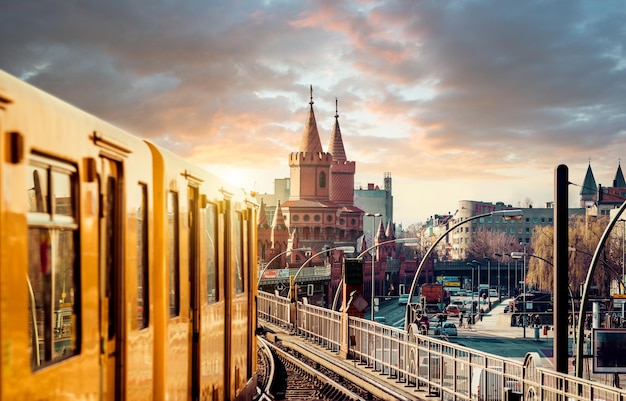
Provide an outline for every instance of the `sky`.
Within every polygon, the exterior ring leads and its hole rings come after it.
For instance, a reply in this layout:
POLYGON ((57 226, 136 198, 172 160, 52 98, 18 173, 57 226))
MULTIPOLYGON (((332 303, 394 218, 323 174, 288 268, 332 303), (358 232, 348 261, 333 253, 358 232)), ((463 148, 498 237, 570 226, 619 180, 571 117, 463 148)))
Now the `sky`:
POLYGON ((323 149, 328 151, 336 107, 347 159, 356 162, 355 185, 364 187, 371 182, 382 187, 385 173, 390 173, 393 181, 394 221, 405 226, 423 222, 432 215, 454 213, 460 200, 499 201, 515 206, 543 207, 554 198, 556 166, 568 166, 570 207, 578 207, 581 187, 589 164, 599 185, 611 186, 622 157, 626 155, 626 11, 623 1, 529 0, 522 1, 454 0, 253 1, 231 0, 3 0, 0 15, 0 68, 82 109, 135 134, 159 144, 246 189, 263 193, 273 193, 274 179, 289 177, 288 155, 298 150, 307 117, 312 84, 314 108, 323 149))

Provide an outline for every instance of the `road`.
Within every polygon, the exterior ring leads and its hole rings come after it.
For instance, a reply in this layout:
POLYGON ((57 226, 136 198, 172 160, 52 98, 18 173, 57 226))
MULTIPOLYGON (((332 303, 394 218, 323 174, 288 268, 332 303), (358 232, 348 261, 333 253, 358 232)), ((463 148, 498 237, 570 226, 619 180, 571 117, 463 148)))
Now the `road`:
MULTIPOLYGON (((477 319, 476 323, 468 327, 466 317, 464 321, 464 326, 458 329, 458 335, 454 337, 448 337, 449 341, 477 350, 509 358, 522 360, 528 352, 538 352, 550 365, 553 354, 553 332, 551 327, 544 336, 543 326, 539 332, 539 337, 535 339, 535 330, 531 327, 526 328, 525 333, 523 327, 510 327, 510 315, 504 312, 504 307, 509 301, 504 299, 500 304, 492 300, 493 309, 484 315, 482 321, 477 319)), ((388 325, 399 328, 404 328, 405 305, 398 305, 396 298, 391 298, 382 302, 375 316, 384 316, 388 325)), ((437 324, 435 319, 431 324, 429 335, 434 335, 434 328, 437 324)), ((449 317, 447 321, 452 321, 458 326, 458 317, 449 317)), ((466 297, 453 297, 453 299, 467 299, 466 297)))

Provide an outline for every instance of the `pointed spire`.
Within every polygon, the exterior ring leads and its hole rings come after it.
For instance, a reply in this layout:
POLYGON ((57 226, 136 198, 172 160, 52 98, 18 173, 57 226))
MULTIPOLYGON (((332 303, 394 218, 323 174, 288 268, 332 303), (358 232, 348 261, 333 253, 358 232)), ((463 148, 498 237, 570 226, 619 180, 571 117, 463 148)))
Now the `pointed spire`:
POLYGON ((261 199, 258 215, 258 226, 261 227, 269 227, 269 222, 267 216, 263 199, 261 199))
POLYGON ((589 164, 584 180, 580 193, 582 195, 593 195, 597 193, 597 186, 590 164, 589 160, 589 164))
POLYGON ((385 228, 382 219, 382 217, 379 223, 378 232, 377 238, 382 239, 386 238, 385 232, 385 228))
POLYGON ((390 239, 394 238, 393 226, 392 225, 391 220, 389 220, 387 225, 386 232, 386 237, 390 239))
POLYGON ((336 97, 336 112, 335 119, 336 119, 333 132, 331 138, 329 148, 329 152, 332 155, 333 161, 346 161, 347 159, 345 152, 338 120, 338 101, 336 97))
POLYGON ((272 224, 272 228, 282 228, 286 227, 284 216, 282 210, 280 203, 280 201, 278 201, 272 224))
POLYGON ((626 188, 626 181, 622 172, 621 165, 621 159, 619 162, 617 171, 615 177, 613 187, 620 188, 626 188))
POLYGON ((361 247, 360 252, 362 252, 369 248, 368 247, 365 234, 361 238, 361 247))
POLYGON ((313 90, 311 84, 310 89, 310 109, 309 114, 302 138, 299 151, 302 152, 323 152, 321 143, 317 127, 314 113, 313 108, 313 98, 312 94, 313 90))

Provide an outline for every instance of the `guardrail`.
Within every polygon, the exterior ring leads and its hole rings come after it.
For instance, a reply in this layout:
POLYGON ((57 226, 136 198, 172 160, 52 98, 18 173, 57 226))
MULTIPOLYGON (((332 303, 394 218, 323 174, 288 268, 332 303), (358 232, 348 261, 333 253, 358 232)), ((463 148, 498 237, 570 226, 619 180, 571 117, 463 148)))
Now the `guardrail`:
POLYGON ((626 391, 597 382, 564 374, 542 367, 539 355, 535 353, 528 353, 524 361, 513 360, 467 348, 457 344, 419 334, 417 326, 411 325, 408 332, 368 320, 352 317, 344 319, 348 327, 342 327, 342 313, 300 302, 292 303, 286 298, 259 291, 258 302, 258 318, 292 329, 295 334, 303 336, 333 352, 345 355, 381 374, 393 378, 407 386, 423 389, 446 400, 552 400, 569 401, 598 400, 626 401, 626 391), (347 330, 347 343, 342 345, 342 330, 347 330))

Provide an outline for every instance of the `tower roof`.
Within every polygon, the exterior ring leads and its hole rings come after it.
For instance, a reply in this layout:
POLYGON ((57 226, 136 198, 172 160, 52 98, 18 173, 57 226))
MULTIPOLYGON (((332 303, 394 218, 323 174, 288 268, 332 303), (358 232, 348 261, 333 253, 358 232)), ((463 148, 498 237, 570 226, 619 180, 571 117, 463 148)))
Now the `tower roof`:
POLYGON ((263 199, 261 199, 260 205, 258 213, 258 225, 261 227, 269 227, 269 222, 267 218, 266 210, 265 209, 265 205, 263 201, 263 199))
POLYGON ((277 205, 272 224, 272 228, 276 229, 277 228, 282 228, 286 227, 285 221, 281 206, 280 201, 278 201, 277 205))
POLYGON ((615 177, 613 186, 619 188, 626 188, 626 182, 623 175, 621 167, 621 162, 619 163, 615 177))
POLYGON ((346 161, 347 159, 342 139, 338 120, 337 99, 336 100, 336 108, 335 123, 334 128, 332 133, 329 147, 329 151, 332 155, 333 161, 346 161))
POLYGON ((394 238, 394 232, 393 227, 391 221, 392 220, 389 220, 387 225, 386 232, 386 237, 389 238, 394 238))
POLYGON ((584 180, 580 193, 582 195, 592 195, 596 194, 597 190, 597 185, 591 168, 590 164, 589 164, 584 180))
POLYGON ((301 141, 299 152, 323 152, 321 143, 317 127, 314 113, 313 109, 312 84, 310 90, 310 108, 308 118, 306 123, 301 141))
POLYGON ((382 219, 381 219, 379 223, 377 238, 382 239, 386 238, 385 228, 382 219))

